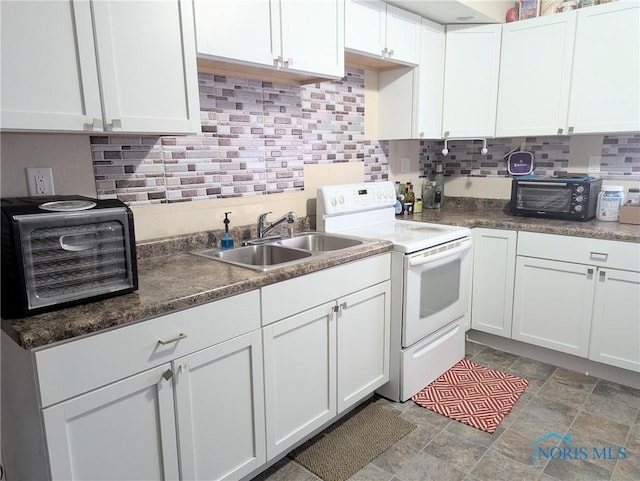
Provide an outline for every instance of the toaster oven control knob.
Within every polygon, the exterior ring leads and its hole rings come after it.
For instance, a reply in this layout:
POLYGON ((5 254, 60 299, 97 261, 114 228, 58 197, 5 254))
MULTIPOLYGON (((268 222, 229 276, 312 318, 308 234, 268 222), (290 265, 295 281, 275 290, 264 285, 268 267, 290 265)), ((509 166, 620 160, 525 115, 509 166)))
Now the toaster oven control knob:
POLYGON ((582 205, 579 205, 575 206, 575 211, 577 212, 581 212, 583 210, 583 206, 582 205))
POLYGON ((576 188, 576 192, 578 193, 582 193, 585 190, 583 186, 579 186, 576 188))
POLYGON ((575 198, 575 202, 582 203, 584 199, 583 196, 579 195, 575 198))

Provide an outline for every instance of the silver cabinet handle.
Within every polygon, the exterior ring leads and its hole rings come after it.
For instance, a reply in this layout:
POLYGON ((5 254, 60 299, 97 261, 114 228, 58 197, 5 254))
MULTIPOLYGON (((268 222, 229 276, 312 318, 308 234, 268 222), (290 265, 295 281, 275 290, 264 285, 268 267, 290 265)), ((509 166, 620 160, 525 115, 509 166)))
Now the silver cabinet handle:
POLYGON ((394 50, 392 49, 391 48, 388 52, 388 57, 390 57, 394 55, 394 50))
POLYGON ((608 253, 606 253, 592 252, 594 251, 590 252, 590 260, 597 261, 601 261, 606 262, 608 257, 608 253))
POLYGON ((593 268, 588 268, 587 271, 587 279, 591 279, 593 278, 594 270, 593 268))
POLYGON ((172 343, 177 342, 187 337, 187 334, 183 333, 180 333, 179 335, 175 337, 165 341, 161 340, 158 340, 158 343, 162 345, 167 345, 172 343))
POLYGON ((170 369, 168 369, 162 373, 162 377, 167 381, 172 378, 174 374, 172 370, 170 369))
POLYGON ((568 128, 568 132, 569 134, 573 133, 574 129, 574 127, 572 126, 568 128))
POLYGON ((293 58, 289 57, 285 62, 284 60, 284 67, 287 68, 288 68, 293 65, 293 58))
POLYGON ((599 279, 602 283, 603 282, 606 280, 606 271, 599 270, 599 279))
POLYGON ((557 133, 558 135, 562 135, 563 131, 563 128, 558 128, 557 133))

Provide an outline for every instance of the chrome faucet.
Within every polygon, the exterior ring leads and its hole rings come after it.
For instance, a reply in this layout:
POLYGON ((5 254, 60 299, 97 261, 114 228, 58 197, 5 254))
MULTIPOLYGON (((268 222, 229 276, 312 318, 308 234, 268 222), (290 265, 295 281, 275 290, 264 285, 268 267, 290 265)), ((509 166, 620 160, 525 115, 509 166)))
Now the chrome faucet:
POLYGON ((273 212, 267 212, 259 215, 258 219, 257 228, 257 235, 259 239, 265 236, 275 227, 283 222, 292 223, 296 222, 298 219, 297 215, 292 211, 287 213, 278 219, 270 223, 266 219, 267 215, 273 212))

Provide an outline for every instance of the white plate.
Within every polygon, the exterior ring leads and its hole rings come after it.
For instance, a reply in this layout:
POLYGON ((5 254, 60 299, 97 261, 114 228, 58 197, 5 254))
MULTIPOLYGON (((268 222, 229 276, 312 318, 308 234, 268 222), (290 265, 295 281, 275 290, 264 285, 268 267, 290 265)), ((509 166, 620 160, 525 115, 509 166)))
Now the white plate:
POLYGON ((86 210, 90 209, 96 206, 97 204, 91 201, 77 200, 71 200, 67 201, 59 201, 47 202, 39 205, 39 208, 44 210, 58 212, 68 212, 86 210))

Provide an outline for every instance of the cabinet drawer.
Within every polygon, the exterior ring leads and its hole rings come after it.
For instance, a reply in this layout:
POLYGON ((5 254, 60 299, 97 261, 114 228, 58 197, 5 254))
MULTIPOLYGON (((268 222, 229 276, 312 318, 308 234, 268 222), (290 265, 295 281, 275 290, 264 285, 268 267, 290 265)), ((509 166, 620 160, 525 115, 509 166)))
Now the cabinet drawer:
POLYGON ((196 351, 230 339, 260 327, 260 292, 256 290, 200 306, 141 322, 35 352, 38 379, 43 407, 53 404, 196 351))
POLYGON ((280 320, 326 302, 333 301, 348 294, 388 280, 390 276, 390 254, 384 254, 379 256, 371 257, 285 281, 262 288, 262 312, 264 325, 280 320))
POLYGON ((640 247, 637 243, 556 235, 525 232, 518 232, 517 255, 550 259, 633 271, 640 271, 640 247))

